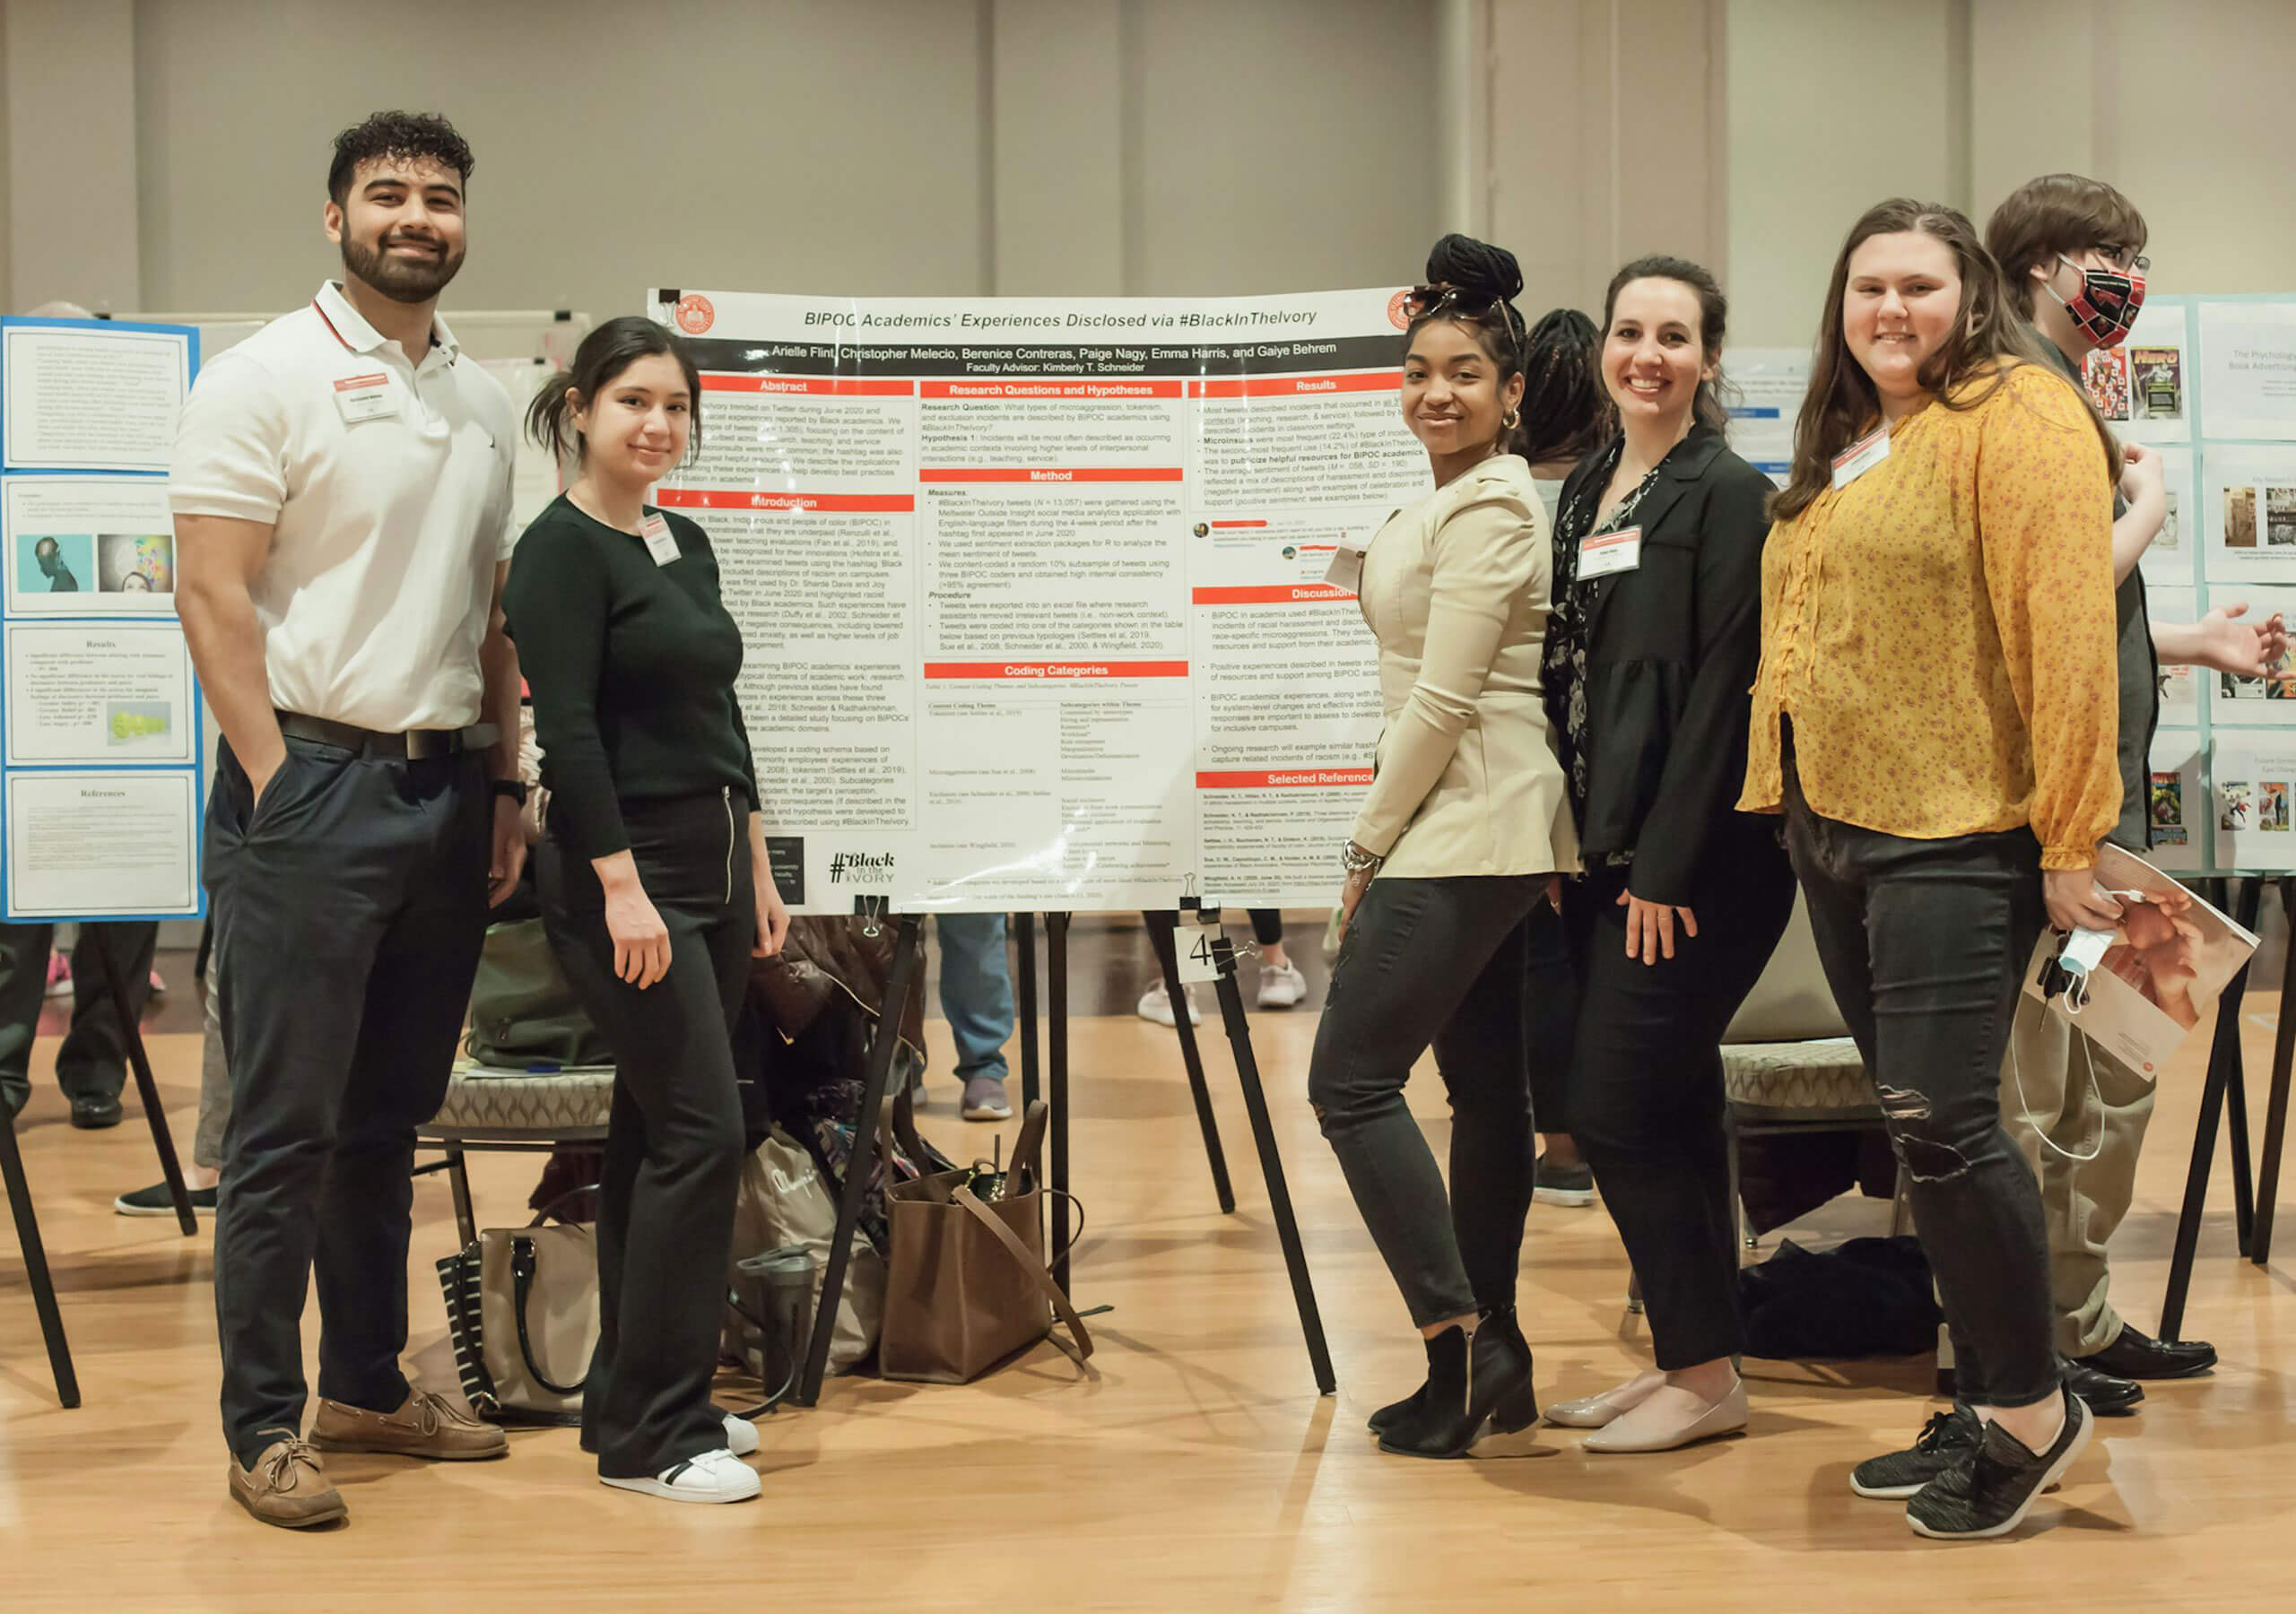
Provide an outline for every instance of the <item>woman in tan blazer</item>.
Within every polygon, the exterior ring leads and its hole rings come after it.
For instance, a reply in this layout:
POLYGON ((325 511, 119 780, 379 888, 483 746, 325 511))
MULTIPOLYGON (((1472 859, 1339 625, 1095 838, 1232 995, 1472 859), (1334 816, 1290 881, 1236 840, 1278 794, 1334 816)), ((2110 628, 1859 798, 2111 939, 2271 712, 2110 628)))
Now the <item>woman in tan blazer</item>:
POLYGON ((1513 1314, 1516 1277, 1535 1167, 1524 1005, 1526 922, 1576 859, 1572 824, 1541 697, 1541 669, 1551 563, 1548 525, 1526 462, 1501 450, 1523 399, 1523 323, 1509 301, 1523 286, 1513 256, 1461 236, 1446 236, 1430 256, 1427 283, 1410 294, 1402 386, 1405 422, 1428 448, 1437 490, 1385 522, 1364 551, 1359 589, 1363 614, 1378 639, 1385 725, 1375 778, 1343 855, 1344 934, 1312 1058, 1309 1094, 1372 1234, 1426 1342, 1428 1382, 1371 1419, 1384 1451, 1425 1457, 1458 1456, 1487 1425, 1511 1431, 1536 1419, 1529 1351, 1513 1314), (1402 1096, 1412 1066, 1432 1044, 1454 1109, 1450 1192, 1402 1096))

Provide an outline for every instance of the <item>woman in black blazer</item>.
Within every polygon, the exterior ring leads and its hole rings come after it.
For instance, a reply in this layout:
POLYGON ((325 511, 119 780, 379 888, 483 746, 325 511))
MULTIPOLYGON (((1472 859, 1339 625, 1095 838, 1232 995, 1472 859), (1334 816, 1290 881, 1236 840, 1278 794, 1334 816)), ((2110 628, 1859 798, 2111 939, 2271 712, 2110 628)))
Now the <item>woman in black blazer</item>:
POLYGON ((1761 639, 1760 567, 1770 482, 1726 446, 1717 387, 1727 304, 1710 273, 1692 263, 1656 256, 1627 265, 1609 286, 1597 367, 1620 414, 1620 435, 1580 463, 1564 486, 1554 537, 1554 604, 1543 679, 1578 818, 1586 872, 1565 898, 1582 988, 1569 1091, 1571 1124, 1639 1278, 1655 1348, 1656 1368, 1604 1393, 1549 1410, 1551 1421, 1596 1429, 1583 1444, 1591 1451, 1659 1451, 1744 1427, 1747 1401, 1733 1361, 1742 1346, 1718 1039, 1764 968, 1791 914, 1795 882, 1771 820, 1735 812, 1761 639))

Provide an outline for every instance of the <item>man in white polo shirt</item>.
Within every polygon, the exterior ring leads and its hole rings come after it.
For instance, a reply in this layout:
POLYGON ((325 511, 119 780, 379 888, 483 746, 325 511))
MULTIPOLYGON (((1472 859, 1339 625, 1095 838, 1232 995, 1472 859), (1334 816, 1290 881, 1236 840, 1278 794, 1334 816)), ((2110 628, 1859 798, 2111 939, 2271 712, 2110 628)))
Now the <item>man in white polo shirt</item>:
POLYGON ((170 485, 180 565, 178 604, 197 671, 225 737, 204 833, 225 1048, 232 1090, 216 1222, 214 1267, 231 1496, 258 1520, 290 1527, 328 1523, 346 1512, 314 1448, 455 1459, 501 1455, 502 1432, 410 1385, 403 1375, 413 1130, 443 1099, 492 899, 507 895, 523 863, 516 751, 518 676, 498 604, 509 552, 514 410, 500 386, 459 349, 434 305, 463 261, 469 147, 442 118, 386 112, 336 138, 325 227, 343 255, 344 280, 204 368, 184 410, 170 485), (314 1270, 320 1307, 319 1407, 307 1444, 300 1319, 314 1270))

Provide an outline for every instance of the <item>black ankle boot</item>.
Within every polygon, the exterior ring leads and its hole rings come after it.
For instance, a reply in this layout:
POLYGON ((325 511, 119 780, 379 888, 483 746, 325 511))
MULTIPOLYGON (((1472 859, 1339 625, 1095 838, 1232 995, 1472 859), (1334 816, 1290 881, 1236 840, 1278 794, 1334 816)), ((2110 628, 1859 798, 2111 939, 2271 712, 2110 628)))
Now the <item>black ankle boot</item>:
MULTIPOLYGON (((1388 1428, 1399 1421, 1415 1420, 1422 1416, 1430 1393, 1430 1381, 1423 1379, 1422 1384, 1408 1397, 1384 1406, 1374 1411, 1367 1421, 1369 1429, 1376 1435, 1384 1435, 1388 1428)), ((1432 1373, 1433 1343, 1427 1341, 1431 1379, 1432 1373)))
POLYGON ((1485 1313, 1471 1340, 1464 1329, 1454 1326, 1425 1341, 1430 1374, 1412 1411, 1410 1402, 1399 1403, 1380 1435, 1381 1451, 1431 1459, 1464 1456, 1487 1426, 1498 1433, 1512 1433, 1529 1427, 1539 1417, 1532 1379, 1532 1356, 1510 1306, 1485 1313))

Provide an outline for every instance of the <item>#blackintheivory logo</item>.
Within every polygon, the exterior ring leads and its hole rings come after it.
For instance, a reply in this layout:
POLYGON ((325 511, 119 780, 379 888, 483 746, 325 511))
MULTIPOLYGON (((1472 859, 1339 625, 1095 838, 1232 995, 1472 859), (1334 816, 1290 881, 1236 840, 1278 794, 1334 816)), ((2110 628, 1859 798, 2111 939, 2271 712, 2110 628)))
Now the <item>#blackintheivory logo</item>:
POLYGON ((878 854, 839 852, 832 855, 830 863, 830 880, 831 884, 873 885, 891 881, 894 872, 896 855, 891 853, 878 854))
POLYGON ((708 298, 699 293, 691 293, 681 298, 675 306, 674 316, 678 326, 688 334, 698 335, 707 333, 714 324, 714 307, 708 298))
POLYGON ((1408 321, 1405 311, 1405 304, 1410 295, 1410 289, 1396 291, 1391 299, 1387 308, 1387 317, 1397 331, 1408 331, 1408 321))

